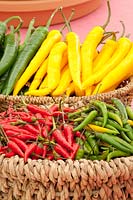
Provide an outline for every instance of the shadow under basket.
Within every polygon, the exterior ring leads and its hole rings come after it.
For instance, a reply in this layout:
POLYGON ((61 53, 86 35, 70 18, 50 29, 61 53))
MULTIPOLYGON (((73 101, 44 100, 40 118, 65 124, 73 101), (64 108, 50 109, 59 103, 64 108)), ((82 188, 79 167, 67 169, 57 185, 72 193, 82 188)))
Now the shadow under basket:
MULTIPOLYGON (((65 161, 62 160, 52 161, 45 159, 44 160, 40 159, 36 160, 28 159, 28 163, 24 163, 24 159, 17 156, 11 158, 7 158, 6 159, 4 155, 0 155, 0 199, 5 200, 75 200, 133 200, 133 156, 117 158, 113 159, 108 162, 102 160, 100 161, 97 160, 93 161, 84 159, 78 160, 73 161, 69 159, 65 161)), ((74 106, 76 107, 80 106, 85 105, 92 99, 98 99, 103 100, 110 103, 111 97, 117 97, 121 99, 124 103, 130 105, 133 97, 132 81, 126 85, 126 86, 115 91, 104 94, 97 95, 88 97, 70 97, 65 99, 64 102, 70 106, 74 106)), ((37 104, 45 104, 47 105, 53 103, 53 99, 50 97, 36 97, 6 96, 0 95, 1 111, 6 104, 6 107, 10 101, 17 105, 22 99, 26 102, 37 104)), ((61 99, 61 98, 55 98, 55 101, 58 103, 61 99)))

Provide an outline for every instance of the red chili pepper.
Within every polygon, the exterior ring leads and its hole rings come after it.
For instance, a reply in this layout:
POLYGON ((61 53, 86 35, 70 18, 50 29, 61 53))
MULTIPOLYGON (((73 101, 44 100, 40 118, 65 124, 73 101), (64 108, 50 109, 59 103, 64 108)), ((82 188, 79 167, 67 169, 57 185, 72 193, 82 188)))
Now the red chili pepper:
POLYGON ((32 116, 21 116, 21 120, 22 120, 26 122, 33 123, 31 122, 36 122, 36 118, 32 116))
POLYGON ((28 131, 23 128, 18 126, 8 125, 2 125, 3 128, 5 132, 10 131, 10 132, 13 131, 12 134, 16 134, 17 131, 17 134, 23 133, 26 134, 31 135, 32 133, 28 131))
POLYGON ((53 136, 57 143, 59 144, 65 148, 71 151, 73 151, 73 148, 72 147, 63 136, 60 130, 59 129, 55 129, 52 133, 53 136))
POLYGON ((8 145, 8 146, 13 152, 21 157, 24 157, 24 154, 20 148, 15 142, 11 141, 9 141, 7 145, 8 145))
POLYGON ((10 158, 16 154, 12 151, 8 152, 6 152, 5 155, 5 157, 10 158))
POLYGON ((54 117, 58 117, 66 119, 68 119, 68 117, 64 112, 60 111, 57 111, 53 112, 52 116, 54 117))
POLYGON ((48 136, 48 131, 46 126, 44 126, 41 131, 41 136, 45 138, 49 137, 48 136))
POLYGON ((36 117, 36 121, 37 119, 39 123, 44 125, 45 124, 45 120, 43 116, 42 117, 41 113, 36 113, 35 115, 36 117))
POLYGON ((73 160, 74 159, 77 152, 80 146, 78 145, 80 144, 74 143, 73 144, 73 152, 70 153, 70 158, 73 160))
POLYGON ((48 155, 46 158, 49 160, 53 160, 54 159, 54 155, 48 155))
POLYGON ((51 116, 48 116, 45 120, 45 125, 50 126, 50 127, 53 126, 53 121, 51 116))
POLYGON ((32 135, 20 134, 15 136, 17 137, 17 138, 24 141, 31 140, 35 141, 37 138, 37 136, 32 135))
POLYGON ((14 126, 9 124, 4 124, 3 126, 2 124, 2 129, 3 127, 4 131, 11 130, 15 131, 19 131, 19 130, 18 126, 14 126))
POLYGON ((36 129, 33 125, 29 124, 26 124, 22 127, 34 134, 37 135, 39 134, 39 130, 36 129))
POLYGON ((35 152, 36 155, 42 156, 43 152, 43 148, 38 145, 36 145, 35 152))
POLYGON ((54 146, 55 153, 56 152, 57 153, 64 158, 67 158, 65 159, 69 158, 69 154, 66 149, 63 149, 61 145, 57 144, 54 146))
POLYGON ((17 144, 22 150, 24 153, 28 147, 26 144, 26 143, 19 139, 15 137, 13 137, 9 139, 11 140, 17 144))
POLYGON ((72 146, 74 138, 73 127, 71 125, 67 124, 65 124, 64 127, 64 133, 67 140, 70 145, 72 146))
POLYGON ((28 104, 27 107, 28 110, 34 114, 37 113, 41 113, 42 115, 49 116, 51 115, 49 111, 46 109, 40 107, 36 105, 28 104))
POLYGON ((31 143, 28 147, 24 154, 24 160, 26 163, 28 159, 33 152, 35 152, 36 147, 36 143, 31 143))
POLYGON ((47 149, 47 145, 44 145, 43 148, 42 158, 45 158, 46 157, 47 149))
POLYGON ((49 109, 51 113, 52 113, 59 110, 59 105, 55 104, 53 105, 49 108, 49 109))
POLYGON ((6 136, 9 137, 14 137, 20 135, 20 133, 16 131, 10 130, 6 130, 8 131, 5 131, 6 136))

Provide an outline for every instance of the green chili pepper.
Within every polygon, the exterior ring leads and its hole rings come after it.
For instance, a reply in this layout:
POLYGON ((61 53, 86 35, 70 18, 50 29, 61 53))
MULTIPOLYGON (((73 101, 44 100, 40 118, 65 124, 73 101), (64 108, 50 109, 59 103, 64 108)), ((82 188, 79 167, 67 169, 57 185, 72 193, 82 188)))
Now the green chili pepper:
POLYGON ((19 31, 17 30, 20 29, 21 25, 22 27, 23 22, 21 18, 22 17, 16 16, 12 16, 8 18, 4 21, 1 21, 0 24, 0 45, 2 41, 3 42, 5 35, 5 34, 7 30, 7 22, 8 24, 11 20, 18 19, 20 21, 19 25, 16 27, 15 32, 19 31))
POLYGON ((0 78, 0 93, 1 93, 3 88, 5 85, 7 79, 9 75, 9 70, 3 74, 0 78))
POLYGON ((107 155, 107 160, 105 161, 109 162, 112 158, 121 157, 130 156, 130 154, 122 151, 120 150, 115 150, 111 152, 107 155))
POLYGON ((84 143, 84 149, 85 153, 90 154, 88 155, 93 154, 93 152, 92 148, 88 142, 86 140, 84 143))
POLYGON ((109 153, 109 150, 104 151, 101 155, 90 155, 89 158, 91 160, 106 160, 107 157, 109 153))
POLYGON ((75 117, 79 116, 78 117, 81 115, 81 114, 89 112, 93 109, 88 106, 86 109, 86 107, 78 110, 76 112, 68 113, 68 117, 69 119, 75 117))
POLYGON ((17 42, 16 37, 14 33, 14 29, 12 30, 11 28, 11 33, 7 34, 5 38, 5 46, 4 53, 1 59, 0 64, 0 76, 4 74, 10 67, 12 67, 13 64, 17 56, 18 48, 18 40, 17 42))
POLYGON ((84 133, 86 137, 87 142, 88 142, 91 147, 93 151, 94 155, 98 155, 99 153, 99 149, 98 144, 94 135, 91 135, 91 133, 87 131, 84 132, 86 133, 84 133))
POLYGON ((115 108, 119 108, 117 109, 120 111, 121 117, 124 123, 126 123, 128 119, 128 117, 125 105, 124 105, 120 99, 116 98, 112 98, 112 100, 113 104, 117 107, 115 108))
POLYGON ((129 131, 125 128, 121 127, 121 125, 115 121, 114 120, 108 119, 107 123, 112 126, 115 127, 118 131, 122 131, 127 132, 129 131))
POLYGON ((5 91, 6 91, 5 94, 8 95, 11 93, 13 89, 15 84, 20 77, 31 60, 34 56, 44 40, 47 36, 48 32, 48 29, 50 25, 51 21, 53 18, 53 17, 59 8, 53 12, 53 13, 47 23, 46 26, 41 26, 37 27, 33 33, 32 33, 30 38, 29 40, 22 50, 18 55, 14 64, 10 72, 10 74, 5 91))
POLYGON ((96 100, 91 103, 93 104, 101 110, 103 117, 103 125, 102 126, 104 127, 106 125, 108 117, 108 113, 106 103, 105 103, 101 101, 96 100))
POLYGON ((114 105, 106 103, 107 110, 108 109, 112 111, 115 111, 116 113, 117 109, 114 105))
POLYGON ((6 91, 6 95, 9 95, 12 91, 17 80, 19 79, 21 75, 24 71, 28 64, 35 54, 43 41, 46 37, 48 32, 46 28, 44 27, 38 27, 32 34, 30 39, 27 43, 27 44, 23 49, 18 55, 14 64, 10 72, 10 74, 7 85, 6 91))
POLYGON ((121 127, 123 127, 123 123, 119 115, 110 111, 108 111, 108 116, 109 118, 114 120, 119 123, 121 127))
POLYGON ((133 120, 133 111, 130 105, 129 107, 128 104, 126 107, 126 111, 129 118, 129 119, 133 120))
POLYGON ((75 159, 78 160, 82 159, 84 156, 84 150, 80 148, 79 148, 76 154, 75 159))
POLYGON ((126 135, 124 131, 121 131, 120 133, 122 138, 129 143, 131 143, 131 142, 130 138, 126 135))
POLYGON ((128 139, 133 140, 133 130, 131 126, 129 126, 131 125, 127 123, 125 124, 124 125, 124 129, 125 127, 128 131, 127 130, 126 135, 130 138, 128 139))
POLYGON ((97 116, 98 112, 95 110, 94 110, 90 111, 90 112, 86 118, 76 127, 75 127, 73 131, 75 131, 82 130, 86 125, 87 127, 87 123, 88 124, 93 120, 95 120, 93 119, 97 116))
POLYGON ((107 133, 102 134, 97 132, 96 134, 95 132, 96 137, 100 139, 105 142, 106 142, 114 147, 119 150, 123 151, 127 153, 133 154, 133 150, 131 146, 131 145, 126 142, 126 146, 125 143, 125 141, 120 138, 116 136, 105 134, 107 133))

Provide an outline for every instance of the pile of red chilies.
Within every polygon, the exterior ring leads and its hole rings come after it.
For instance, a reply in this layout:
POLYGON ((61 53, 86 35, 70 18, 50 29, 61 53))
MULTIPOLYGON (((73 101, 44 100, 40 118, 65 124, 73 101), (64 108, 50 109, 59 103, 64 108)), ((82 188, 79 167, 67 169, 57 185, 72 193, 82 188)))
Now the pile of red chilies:
POLYGON ((75 110, 64 106, 62 111, 57 104, 51 105, 48 109, 40 106, 30 104, 26 104, 16 109, 11 105, 9 106, 7 110, 0 113, 0 131, 1 131, 0 135, 1 139, 0 154, 5 154, 5 156, 9 158, 13 156, 17 155, 22 158, 23 158, 26 163, 28 158, 35 159, 42 159, 46 158, 52 160, 65 159, 69 158, 73 160, 79 147, 75 140, 76 137, 80 137, 80 132, 73 132, 73 123, 67 123, 68 113, 72 112, 75 110))

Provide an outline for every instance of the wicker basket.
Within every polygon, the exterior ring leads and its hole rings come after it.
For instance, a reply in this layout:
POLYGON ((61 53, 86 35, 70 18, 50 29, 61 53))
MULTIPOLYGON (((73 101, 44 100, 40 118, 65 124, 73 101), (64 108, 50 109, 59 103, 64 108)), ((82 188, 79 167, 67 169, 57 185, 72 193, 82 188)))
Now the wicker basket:
MULTIPOLYGON (((59 200, 83 200, 81 199, 90 200, 133 200, 133 156, 129 157, 116 158, 116 159, 110 161, 109 163, 105 161, 92 161, 83 159, 74 161, 70 160, 63 161, 61 160, 56 161, 44 160, 33 160, 29 159, 26 165, 21 157, 15 156, 11 158, 5 158, 3 154, 0 157, 0 199, 5 200, 54 200, 52 199, 59 200)), ((93 98, 100 99, 109 102, 112 97, 117 97, 121 99, 125 104, 130 104, 133 97, 132 81, 128 85, 118 90, 109 93, 87 97, 73 97, 67 98, 63 101, 70 106, 78 106, 85 105, 93 98)), ((49 97, 39 98, 41 97, 32 97, 8 96, 8 97, 1 95, 0 98, 1 109, 11 101, 14 103, 20 102, 22 100, 36 104, 49 104, 53 103, 53 99, 49 97)), ((62 99, 60 98, 54 98, 57 103, 62 99)))

